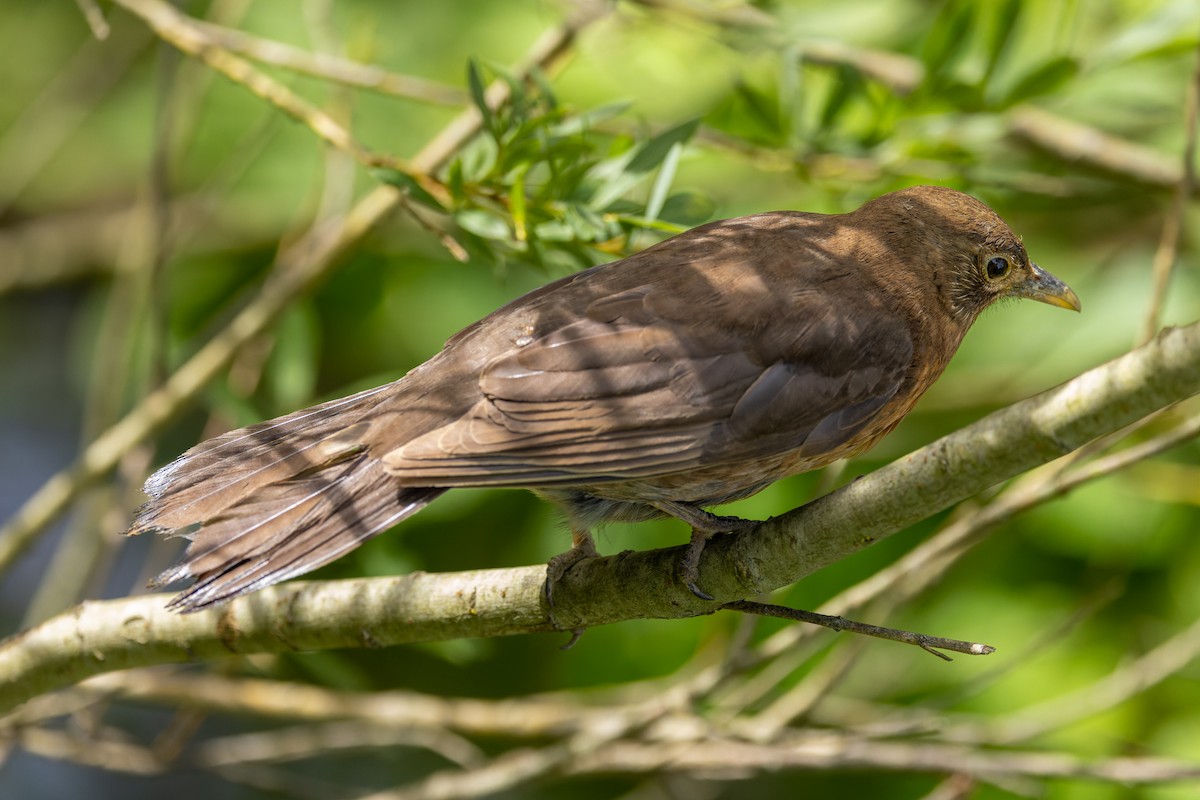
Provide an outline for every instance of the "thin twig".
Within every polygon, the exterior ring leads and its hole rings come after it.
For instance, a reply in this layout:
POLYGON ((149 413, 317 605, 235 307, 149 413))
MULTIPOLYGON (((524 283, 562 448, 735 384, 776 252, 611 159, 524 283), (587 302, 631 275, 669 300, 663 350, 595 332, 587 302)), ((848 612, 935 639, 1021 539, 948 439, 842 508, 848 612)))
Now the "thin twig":
POLYGON ((753 614, 809 623, 838 631, 844 631, 914 645, 946 661, 954 660, 939 650, 945 650, 972 655, 986 655, 995 652, 995 648, 984 644, 928 635, 904 630, 878 626, 851 620, 841 616, 834 616, 780 606, 749 601, 738 601, 722 606, 727 609, 753 614))
POLYGON ((866 650, 865 640, 861 639, 839 640, 844 645, 833 649, 800 680, 777 697, 759 712, 748 716, 740 714, 730 720, 728 727, 741 733, 752 741, 767 742, 775 740, 785 728, 807 715, 824 699, 831 696, 835 688, 847 678, 866 650))
POLYGON ((804 769, 869 769, 907 773, 966 774, 989 780, 1011 776, 1040 778, 1071 778, 1142 784, 1197 781, 1200 777, 1200 763, 1178 759, 1140 758, 1110 758, 1086 759, 1060 751, 992 751, 958 745, 934 743, 869 740, 830 732, 810 732, 763 745, 713 737, 705 739, 655 742, 639 741, 617 741, 586 754, 569 764, 568 775, 621 774, 651 774, 665 771, 738 776, 804 769))
POLYGON ((164 0, 113 0, 117 4, 144 20, 160 37, 180 50, 196 58, 299 121, 325 142, 350 155, 365 167, 381 167, 410 175, 435 196, 448 197, 445 188, 430 176, 419 171, 404 159, 375 152, 358 142, 350 132, 332 117, 279 82, 256 69, 247 61, 231 53, 206 36, 206 30, 194 19, 180 12, 164 0))
POLYGON ((70 762, 111 771, 140 775, 154 775, 163 773, 166 769, 147 748, 116 740, 110 736, 101 737, 94 735, 83 736, 76 732, 52 730, 38 727, 27 727, 16 731, 13 738, 25 751, 43 758, 57 761, 70 762))
POLYGON ((470 99, 461 88, 418 77, 390 72, 378 66, 359 63, 328 53, 313 53, 275 40, 258 37, 243 31, 198 20, 196 25, 214 45, 254 60, 303 74, 350 86, 390 95, 442 105, 462 105, 470 99))
MULTIPOLYGON (((11 724, 23 724, 75 711, 83 704, 105 698, 191 709, 208 713, 249 714, 262 718, 309 723, 343 720, 372 726, 414 730, 450 730, 464 735, 528 739, 563 736, 589 726, 602 727, 625 718, 627 704, 583 700, 577 695, 538 695, 496 700, 466 697, 444 697, 406 690, 367 692, 334 690, 303 683, 229 675, 153 670, 135 670, 105 675, 84 682, 71 693, 48 695, 26 705, 10 720, 11 724)), ((649 700, 661 703, 662 691, 651 694, 649 700)))
POLYGON ((1094 127, 1058 116, 1031 105, 1023 104, 1012 108, 1007 116, 1010 135, 1067 164, 1082 166, 1156 188, 1174 188, 1181 182, 1181 172, 1177 164, 1156 150, 1107 133, 1094 127))
POLYGON ((487 763, 488 759, 480 749, 465 738, 447 731, 430 728, 407 728, 391 725, 386 726, 358 721, 335 720, 328 722, 312 722, 264 731, 227 735, 209 739, 197 747, 197 759, 201 765, 213 768, 222 768, 300 760, 329 754, 336 751, 375 748, 415 747, 429 750, 461 768, 472 768, 487 763))
POLYGON ((100 41, 106 40, 110 34, 111 30, 96 0, 76 0, 77 5, 84 17, 94 37, 100 41))
POLYGON ((1141 656, 1121 665, 1100 679, 1071 692, 1029 708, 1014 711, 1010 718, 973 725, 955 726, 942 732, 945 738, 956 741, 981 741, 990 744, 1009 745, 1029 740, 1109 710, 1167 679, 1200 657, 1200 620, 1141 656))
POLYGON ((1160 240, 1153 259, 1152 272, 1153 291, 1140 338, 1142 342, 1149 340, 1158 328, 1170 278, 1177 260, 1183 228, 1183 220, 1196 183, 1195 162, 1198 108, 1200 104, 1200 47, 1196 52, 1196 61, 1185 101, 1185 142, 1182 157, 1182 174, 1176 185, 1170 209, 1163 224, 1160 240))

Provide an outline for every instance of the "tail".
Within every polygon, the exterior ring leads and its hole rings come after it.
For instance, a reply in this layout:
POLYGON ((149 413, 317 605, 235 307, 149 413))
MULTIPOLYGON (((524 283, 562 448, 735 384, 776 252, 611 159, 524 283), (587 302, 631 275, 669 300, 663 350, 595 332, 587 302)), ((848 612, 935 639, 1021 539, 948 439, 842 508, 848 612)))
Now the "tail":
POLYGON ((191 539, 181 561, 154 579, 153 586, 192 578, 196 582, 172 600, 169 607, 186 612, 195 611, 306 572, 328 563, 423 508, 446 489, 398 486, 371 451, 379 436, 371 431, 380 421, 379 407, 396 395, 397 384, 391 384, 225 434, 196 446, 151 476, 143 489, 152 499, 139 509, 129 533, 156 532, 191 539))

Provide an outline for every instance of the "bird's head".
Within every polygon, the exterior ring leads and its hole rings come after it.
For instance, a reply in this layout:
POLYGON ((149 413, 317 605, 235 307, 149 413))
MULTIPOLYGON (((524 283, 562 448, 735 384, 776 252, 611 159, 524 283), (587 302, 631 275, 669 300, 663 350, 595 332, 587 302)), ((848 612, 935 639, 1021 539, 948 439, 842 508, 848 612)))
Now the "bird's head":
POLYGON ((874 218, 888 234, 888 248, 899 252, 912 268, 932 275, 940 299, 955 318, 968 324, 985 308, 998 300, 1009 298, 1025 298, 1076 311, 1081 309, 1079 298, 1063 281, 1040 267, 1030 259, 1021 240, 997 214, 976 198, 946 187, 918 186, 885 195, 863 206, 858 213, 874 218))

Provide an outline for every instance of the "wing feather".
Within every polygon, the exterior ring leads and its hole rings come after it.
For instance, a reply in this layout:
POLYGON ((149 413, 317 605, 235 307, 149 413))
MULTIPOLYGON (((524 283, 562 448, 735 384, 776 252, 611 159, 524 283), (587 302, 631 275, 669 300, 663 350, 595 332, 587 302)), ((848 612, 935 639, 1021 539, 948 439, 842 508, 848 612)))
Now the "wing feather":
POLYGON ((899 322, 877 315, 848 315, 815 293, 798 303, 790 325, 791 341, 765 340, 761 327, 717 323, 700 313, 688 319, 666 318, 657 310, 669 306, 644 289, 594 305, 585 316, 493 358, 479 374, 480 399, 469 412, 384 454, 384 467, 404 485, 437 486, 543 484, 626 479, 685 471, 713 463, 758 458, 800 448, 825 451, 849 440, 899 390, 909 370, 913 351, 910 335, 899 322))

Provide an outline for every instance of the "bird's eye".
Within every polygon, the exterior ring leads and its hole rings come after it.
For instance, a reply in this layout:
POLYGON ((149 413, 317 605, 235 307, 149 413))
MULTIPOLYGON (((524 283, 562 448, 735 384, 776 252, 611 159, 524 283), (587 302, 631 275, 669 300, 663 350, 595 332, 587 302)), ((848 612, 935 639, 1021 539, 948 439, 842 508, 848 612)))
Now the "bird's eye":
POLYGON ((987 277, 991 280, 997 280, 1003 278, 1010 271, 1010 263, 1008 259, 1002 256, 994 256, 987 261, 986 268, 987 277))

